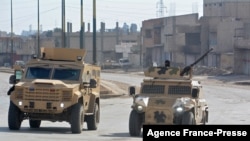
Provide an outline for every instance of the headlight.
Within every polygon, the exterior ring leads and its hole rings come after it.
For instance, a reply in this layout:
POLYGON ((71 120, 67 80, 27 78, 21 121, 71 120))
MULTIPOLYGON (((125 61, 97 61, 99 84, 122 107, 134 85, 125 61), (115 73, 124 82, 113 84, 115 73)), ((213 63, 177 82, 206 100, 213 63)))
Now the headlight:
POLYGON ((137 110, 140 111, 144 110, 143 109, 143 107, 139 105, 138 107, 137 105, 137 110))
POLYGON ((135 100, 135 104, 136 103, 139 105, 143 105, 141 106, 147 107, 149 99, 148 97, 139 97, 141 96, 137 97, 135 100))
POLYGON ((61 103, 60 106, 62 108, 64 108, 64 103, 61 103))
POLYGON ((22 101, 19 101, 18 104, 20 106, 22 106, 22 101))
POLYGON ((182 112, 183 111, 183 107, 177 107, 176 110, 178 112, 182 112))

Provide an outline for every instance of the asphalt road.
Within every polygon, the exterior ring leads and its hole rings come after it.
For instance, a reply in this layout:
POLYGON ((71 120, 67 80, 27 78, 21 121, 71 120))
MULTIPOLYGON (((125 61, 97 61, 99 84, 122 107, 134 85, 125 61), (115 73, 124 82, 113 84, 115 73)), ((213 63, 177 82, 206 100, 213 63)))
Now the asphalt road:
MULTIPOLYGON (((63 141, 76 140, 87 141, 141 141, 142 137, 130 137, 128 131, 128 125, 129 115, 131 108, 132 100, 129 96, 125 95, 115 98, 101 99, 101 119, 98 130, 94 131, 90 131, 86 130, 86 126, 84 126, 84 131, 80 134, 71 134, 70 130, 70 126, 68 123, 52 122, 43 121, 40 129, 30 129, 29 126, 28 121, 23 121, 20 131, 10 131, 8 128, 8 123, 7 119, 9 102, 9 96, 5 95, 10 85, 8 84, 9 74, 4 73, 0 73, 0 111, 0 137, 5 140, 12 141, 20 140, 21 141, 45 141, 43 140, 54 141, 58 140, 63 141)), ((248 108, 250 104, 250 86, 241 86, 224 83, 202 78, 199 78, 203 84, 205 96, 209 107, 209 124, 250 124, 250 109, 248 108)), ((143 78, 141 75, 127 74, 101 73, 102 79, 108 81, 108 80, 117 81, 130 85, 139 86, 143 78)))
MULTIPOLYGON (((233 77, 232 76, 224 77, 213 77, 197 76, 193 78, 199 80, 200 80, 203 86, 205 98, 206 98, 209 108, 209 120, 208 124, 250 124, 250 117, 249 119, 250 112, 250 108, 248 108, 250 104, 250 85, 236 85, 232 82, 236 81, 240 81, 239 77, 243 77, 241 79, 245 81, 249 81, 250 79, 245 77, 239 76, 237 80, 237 75, 233 77)), ((102 74, 102 79, 115 81, 119 81, 130 85, 139 86, 141 82, 144 78, 143 75, 123 74, 116 75, 108 73, 102 74)))
POLYGON ((71 134, 70 125, 65 122, 56 122, 42 121, 40 129, 30 129, 29 126, 28 120, 24 120, 21 126, 21 129, 17 131, 10 131, 8 128, 8 117, 7 119, 8 114, 9 98, 6 93, 8 89, 11 85, 8 84, 8 81, 10 74, 0 73, 0 120, 0 134, 1 140, 3 139, 7 141, 35 141, 33 140, 40 141, 54 141, 58 140, 63 141, 68 141, 72 140, 77 141, 140 141, 143 139, 140 137, 130 137, 128 130, 128 124, 129 114, 131 109, 130 107, 133 100, 129 97, 120 97, 104 99, 101 99, 101 120, 97 131, 88 131, 85 123, 83 131, 81 134, 71 134))

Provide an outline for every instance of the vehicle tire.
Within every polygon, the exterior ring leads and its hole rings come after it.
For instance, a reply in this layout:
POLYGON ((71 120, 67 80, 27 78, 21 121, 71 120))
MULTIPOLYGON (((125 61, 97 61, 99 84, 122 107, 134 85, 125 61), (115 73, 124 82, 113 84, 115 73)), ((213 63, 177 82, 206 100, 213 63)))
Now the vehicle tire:
POLYGON ((30 129, 31 128, 40 128, 41 122, 41 120, 29 120, 30 129))
POLYGON ((193 112, 189 111, 188 111, 184 113, 182 119, 182 125, 194 125, 195 124, 194 120, 194 116, 193 112))
POLYGON ((71 129, 72 133, 77 134, 81 133, 83 128, 84 118, 84 114, 83 105, 79 103, 75 104, 72 108, 71 113, 71 120, 70 118, 71 122, 70 122, 71 124, 71 129))
POLYGON ((94 109, 94 111, 93 115, 87 116, 86 123, 87 121, 87 126, 88 130, 97 130, 100 118, 100 113, 99 106, 96 102, 94 109))
POLYGON ((15 105, 14 104, 14 103, 10 101, 9 109, 8 114, 8 125, 10 130, 19 130, 21 126, 22 120, 22 113, 19 108, 15 105))
POLYGON ((129 130, 130 136, 139 136, 141 135, 142 121, 141 115, 137 112, 137 111, 133 110, 130 112, 129 125, 129 130))
POLYGON ((205 125, 207 124, 208 118, 208 111, 204 111, 202 124, 205 125))

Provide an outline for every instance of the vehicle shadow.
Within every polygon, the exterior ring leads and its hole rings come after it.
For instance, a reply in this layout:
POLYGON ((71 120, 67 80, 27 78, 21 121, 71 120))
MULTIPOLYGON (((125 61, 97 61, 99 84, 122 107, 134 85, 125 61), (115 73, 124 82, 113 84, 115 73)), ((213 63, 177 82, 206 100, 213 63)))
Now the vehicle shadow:
MULTIPOLYGON (((122 138, 126 137, 131 138, 131 136, 130 137, 129 133, 125 132, 127 133, 113 133, 106 135, 101 135, 99 136, 106 137, 124 137, 122 138)), ((132 137, 133 138, 142 138, 142 136, 137 136, 139 137, 132 137)))
MULTIPOLYGON (((71 130, 70 128, 62 127, 44 127, 36 128, 22 127, 18 130, 9 130, 9 128, 7 127, 0 127, 0 133, 25 133, 42 134, 72 134, 71 130)), ((85 129, 81 130, 84 132, 89 132, 89 130, 85 129)))

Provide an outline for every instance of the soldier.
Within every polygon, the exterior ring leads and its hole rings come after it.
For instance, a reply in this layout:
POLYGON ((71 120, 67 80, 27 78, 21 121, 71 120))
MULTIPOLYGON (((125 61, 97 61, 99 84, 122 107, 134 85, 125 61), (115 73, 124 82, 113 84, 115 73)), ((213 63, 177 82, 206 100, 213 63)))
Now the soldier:
POLYGON ((165 62, 165 67, 170 67, 170 62, 171 61, 167 60, 165 62))

